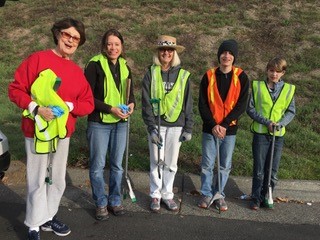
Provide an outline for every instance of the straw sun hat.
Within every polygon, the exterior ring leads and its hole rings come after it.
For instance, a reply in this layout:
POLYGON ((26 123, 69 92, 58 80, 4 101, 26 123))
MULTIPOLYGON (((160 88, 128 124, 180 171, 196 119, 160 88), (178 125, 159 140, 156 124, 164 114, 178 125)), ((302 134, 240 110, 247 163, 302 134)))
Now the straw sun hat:
POLYGON ((171 36, 166 35, 162 35, 158 37, 156 47, 155 45, 155 49, 164 48, 171 48, 175 49, 178 53, 180 53, 184 51, 185 47, 180 45, 177 45, 176 40, 177 39, 171 36))

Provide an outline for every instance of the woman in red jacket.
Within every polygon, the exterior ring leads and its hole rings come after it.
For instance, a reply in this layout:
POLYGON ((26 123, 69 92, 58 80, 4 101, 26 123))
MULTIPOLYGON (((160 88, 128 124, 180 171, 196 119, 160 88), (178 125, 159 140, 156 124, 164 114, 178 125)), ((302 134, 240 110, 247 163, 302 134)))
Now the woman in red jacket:
MULTIPOLYGON (((82 22, 69 18, 55 22, 51 29, 54 41, 56 45, 54 49, 50 49, 33 53, 26 59, 21 64, 16 70, 13 82, 9 84, 8 92, 10 100, 22 109, 28 111, 29 116, 22 118, 22 128, 25 138, 25 144, 27 159, 27 185, 28 189, 25 224, 29 227, 28 239, 40 239, 40 234, 39 232, 40 226, 43 231, 51 231, 60 236, 66 236, 71 232, 68 226, 58 221, 55 216, 58 211, 59 204, 66 185, 65 181, 66 169, 69 147, 70 138, 75 129, 76 118, 87 115, 93 111, 94 106, 92 92, 81 68, 69 59, 77 49, 80 46, 85 43, 85 29, 82 22), (35 150, 38 146, 38 142, 35 133, 35 122, 33 119, 40 119, 48 122, 48 126, 58 118, 57 113, 48 105, 42 105, 38 98, 46 97, 47 92, 41 92, 41 89, 35 89, 34 82, 49 69, 62 81, 55 91, 58 99, 65 103, 65 110, 62 114, 68 114, 64 126, 66 129, 64 138, 55 137, 48 142, 52 144, 47 153, 38 154, 35 150), (52 166, 49 172, 49 176, 47 169, 48 165, 52 166), (31 93, 37 92, 38 97, 31 93)), ((49 135, 54 132, 48 132, 49 135)))

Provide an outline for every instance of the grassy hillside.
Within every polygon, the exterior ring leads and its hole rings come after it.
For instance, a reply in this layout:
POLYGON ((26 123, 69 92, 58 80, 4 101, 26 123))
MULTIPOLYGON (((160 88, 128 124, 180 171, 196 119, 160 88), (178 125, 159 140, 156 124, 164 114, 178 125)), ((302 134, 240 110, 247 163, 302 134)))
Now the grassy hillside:
MULTIPOLYGON (((297 86, 296 98, 297 116, 288 128, 279 174, 281 178, 306 179, 320 179, 320 124, 320 99, 317 95, 320 91, 320 4, 318 0, 293 1, 273 0, 268 1, 246 0, 225 1, 193 0, 180 1, 176 0, 94 0, 57 0, 45 1, 22 0, 18 1, 7 1, 5 6, 0 9, 0 103, 0 128, 9 137, 11 150, 14 160, 24 160, 24 143, 20 128, 20 110, 7 99, 7 85, 13 78, 14 71, 22 60, 34 51, 54 47, 50 29, 55 20, 69 16, 83 21, 86 27, 87 41, 75 54, 74 59, 82 68, 91 57, 99 52, 100 39, 105 31, 110 28, 117 28, 124 36, 127 60, 132 69, 138 106, 132 119, 131 132, 130 169, 148 170, 149 165, 146 132, 141 117, 140 88, 145 69, 153 61, 151 48, 159 34, 169 34, 177 37, 178 43, 186 47, 186 51, 180 55, 183 67, 191 71, 192 75, 194 97, 195 127, 192 141, 182 145, 178 170, 198 173, 201 154, 201 120, 197 109, 198 87, 201 78, 207 69, 217 64, 217 49, 222 40, 234 37, 239 43, 239 56, 236 63, 247 72, 251 80, 264 78, 266 62, 273 56, 282 55, 287 59, 289 65, 285 80, 297 86)), ((234 156, 232 174, 250 176, 252 168, 251 143, 252 135, 249 130, 250 120, 245 113, 240 121, 240 126, 234 156)), ((79 120, 76 133, 72 139, 69 165, 86 166, 88 154, 85 138, 86 118, 79 120)))

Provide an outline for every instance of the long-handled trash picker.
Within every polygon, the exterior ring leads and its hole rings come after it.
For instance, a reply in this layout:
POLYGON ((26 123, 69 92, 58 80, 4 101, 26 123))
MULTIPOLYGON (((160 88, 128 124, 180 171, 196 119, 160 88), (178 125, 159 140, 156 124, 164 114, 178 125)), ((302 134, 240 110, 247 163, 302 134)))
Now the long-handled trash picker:
POLYGON ((49 142, 50 144, 50 148, 49 146, 50 150, 48 151, 50 151, 48 156, 47 171, 47 175, 45 179, 45 181, 48 185, 52 185, 53 181, 52 183, 52 168, 53 154, 53 150, 52 152, 53 147, 53 143, 54 139, 49 142))
POLYGON ((268 190, 267 195, 265 199, 265 205, 269 207, 267 208, 273 208, 273 203, 274 205, 272 193, 271 178, 273 162, 274 155, 275 137, 275 133, 277 129, 277 126, 273 126, 273 133, 272 142, 271 151, 268 176, 268 190))
MULTIPOLYGON (((154 98, 149 100, 153 107, 153 104, 157 104, 158 114, 158 139, 161 139, 160 130, 161 117, 160 114, 160 103, 161 99, 159 98, 154 98)), ((165 162, 164 161, 160 159, 160 155, 161 145, 157 145, 158 147, 158 160, 157 164, 158 168, 158 175, 159 179, 161 179, 161 175, 160 168, 161 166, 165 166, 165 162)))
MULTIPOLYGON (((218 137, 216 137, 216 143, 217 161, 217 174, 218 188, 218 192, 216 192, 214 196, 213 195, 207 207, 208 210, 210 206, 211 206, 214 201, 219 199, 224 198, 222 194, 221 193, 221 189, 220 172, 220 142, 218 137)), ((219 207, 219 215, 221 211, 219 207)))
MULTIPOLYGON (((127 191, 125 191, 124 196, 125 199, 128 191, 132 202, 136 202, 136 198, 131 184, 130 178, 128 174, 128 167, 129 149, 129 142, 130 124, 130 115, 127 119, 127 124, 126 139, 126 143, 125 162, 125 170, 124 174, 127 185, 127 191)), ((129 100, 131 83, 131 79, 128 78, 127 81, 126 98, 126 102, 127 106, 129 104, 129 100)))

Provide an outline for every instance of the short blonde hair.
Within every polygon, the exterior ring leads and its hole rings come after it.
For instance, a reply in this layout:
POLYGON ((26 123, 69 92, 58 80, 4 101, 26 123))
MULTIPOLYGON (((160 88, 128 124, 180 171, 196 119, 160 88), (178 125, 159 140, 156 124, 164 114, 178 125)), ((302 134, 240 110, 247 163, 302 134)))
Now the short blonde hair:
MULTIPOLYGON (((181 61, 176 50, 174 50, 174 53, 173 58, 170 64, 172 66, 170 67, 174 67, 177 66, 181 64, 181 61)), ((162 65, 159 59, 159 50, 155 51, 155 52, 153 56, 153 63, 156 65, 160 66, 162 65)))
POLYGON ((279 72, 285 71, 287 67, 287 63, 285 59, 281 57, 275 57, 271 59, 268 63, 266 69, 267 67, 267 70, 273 69, 279 72))

